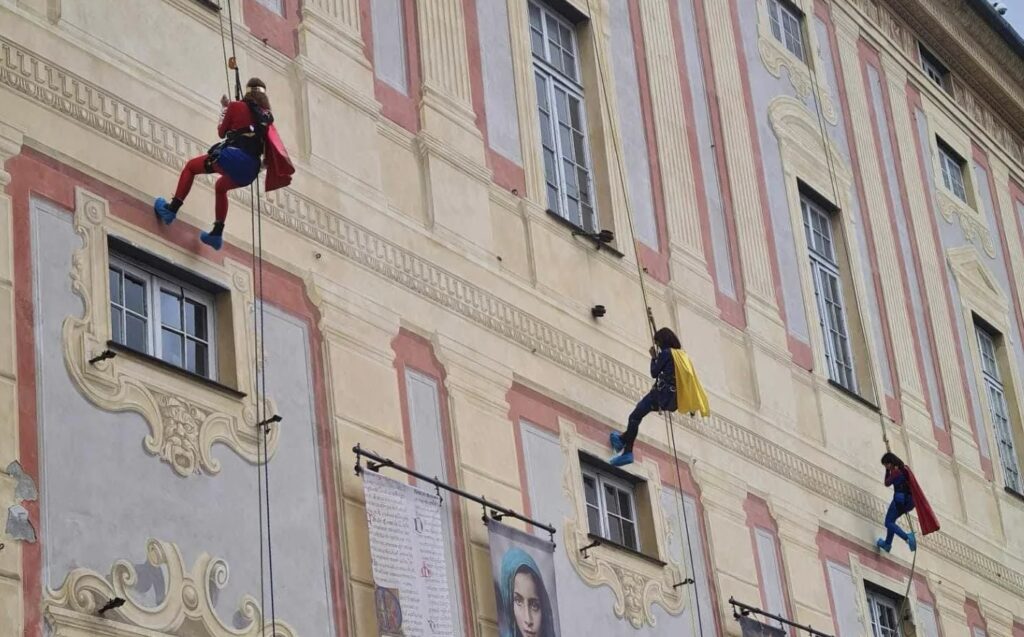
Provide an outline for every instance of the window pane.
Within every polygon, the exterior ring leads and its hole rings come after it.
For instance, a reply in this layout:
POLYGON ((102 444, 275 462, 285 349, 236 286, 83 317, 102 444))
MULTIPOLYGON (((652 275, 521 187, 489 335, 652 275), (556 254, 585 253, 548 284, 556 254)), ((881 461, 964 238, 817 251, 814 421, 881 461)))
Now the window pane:
POLYGON ((633 523, 626 521, 622 521, 623 537, 623 544, 632 549, 637 550, 638 548, 635 525, 633 523))
POLYGON ((181 309, 181 297, 167 290, 161 289, 160 300, 161 305, 160 312, 160 319, 163 325, 170 327, 176 330, 182 330, 181 309))
POLYGON ((609 539, 614 542, 619 544, 623 544, 623 537, 621 521, 616 517, 610 515, 607 516, 609 527, 609 539))
POLYGON ((205 306, 192 300, 186 299, 185 304, 185 329, 186 333, 199 339, 204 341, 208 340, 207 333, 207 310, 205 306))
POLYGON ((530 26, 538 30, 542 29, 541 9, 535 4, 530 4, 529 9, 530 26))
POLYGON ((109 276, 110 298, 111 302, 119 305, 123 305, 123 293, 121 283, 121 273, 117 270, 113 268, 109 268, 109 276))
POLYGON ((596 507, 588 506, 587 509, 589 532, 595 535, 603 536, 601 524, 601 518, 599 509, 596 507))
POLYGON ((202 376, 208 376, 208 350, 207 345, 198 342, 191 339, 187 339, 186 344, 187 351, 186 352, 187 369, 192 372, 202 376))
POLYGON ((557 189, 553 186, 549 185, 547 191, 548 209, 554 212, 558 212, 560 207, 559 204, 559 197, 557 189))
POLYGON ((633 520, 632 508, 630 498, 628 493, 624 491, 619 491, 619 508, 622 517, 629 520, 633 520))
POLYGON ((605 497, 605 502, 609 513, 612 514, 619 515, 619 511, 617 493, 617 489, 609 485, 604 485, 605 497))
POLYGON ((598 496, 596 479, 590 476, 584 475, 583 480, 586 503, 590 506, 598 506, 598 496))
POLYGON ((130 313, 125 316, 125 336, 124 345, 141 352, 148 353, 148 338, 146 321, 130 313))
POLYGON ((167 362, 179 366, 183 366, 183 337, 179 334, 166 329, 162 329, 162 343, 161 358, 167 362))
POLYGON ((111 307, 111 321, 112 333, 111 337, 113 341, 123 344, 125 343, 124 327, 124 316, 123 311, 111 307))
POLYGON ((141 280, 126 273, 124 280, 124 286, 125 306, 134 312, 143 316, 148 316, 147 307, 145 296, 145 283, 141 280))

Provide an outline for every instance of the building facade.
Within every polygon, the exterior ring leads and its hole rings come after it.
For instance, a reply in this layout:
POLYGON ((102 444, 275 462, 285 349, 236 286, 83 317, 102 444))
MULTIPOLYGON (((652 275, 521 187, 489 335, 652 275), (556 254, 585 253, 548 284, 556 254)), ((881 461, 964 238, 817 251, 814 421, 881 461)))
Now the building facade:
MULTIPOLYGON (((353 470, 355 444, 553 527, 561 635, 739 635, 730 599, 842 636, 1024 636, 1024 41, 982 0, 221 0, 54 0, 0 0, 0 513, 0 635, 206 636, 276 635, 380 635, 362 480, 353 470), (235 82, 224 61, 234 54, 242 75, 265 80, 278 127, 298 169, 291 187, 265 194, 232 191, 224 249, 216 253, 197 240, 213 214, 212 181, 202 177, 173 225, 158 223, 150 202, 172 190, 182 163, 213 143, 219 98, 235 82), (636 463, 619 472, 606 465, 609 437, 648 388, 648 306, 655 322, 676 329, 710 396, 711 418, 649 416, 641 428, 636 463), (878 459, 888 446, 914 468, 943 524, 913 555, 899 542, 888 555, 874 547, 889 500, 878 459)), ((473 501, 445 496, 442 517, 454 634, 468 637, 500 634, 487 530, 473 501)))

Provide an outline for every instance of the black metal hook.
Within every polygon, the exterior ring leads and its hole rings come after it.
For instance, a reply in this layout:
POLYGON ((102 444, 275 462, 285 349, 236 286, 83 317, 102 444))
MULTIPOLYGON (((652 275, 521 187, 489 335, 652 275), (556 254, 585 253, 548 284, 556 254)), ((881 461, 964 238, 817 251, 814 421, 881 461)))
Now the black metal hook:
POLYGON ((589 555, 588 551, 593 548, 597 547, 601 545, 600 541, 595 539, 589 544, 578 550, 582 555, 584 559, 588 559, 589 555))
POLYGON ((110 349, 106 349, 99 354, 88 360, 89 365, 94 365, 99 362, 106 360, 111 359, 117 356, 117 353, 110 349))
POLYGON ((687 578, 682 581, 673 585, 673 589, 677 589, 680 587, 696 583, 693 578, 687 578))
POLYGON ((275 414, 275 415, 256 424, 256 426, 263 428, 265 433, 269 430, 270 425, 282 422, 283 418, 279 415, 275 414))
POLYGON ((122 606, 126 603, 126 599, 119 597, 115 597, 106 602, 106 604, 97 611, 97 615, 103 617, 107 611, 115 609, 122 606))

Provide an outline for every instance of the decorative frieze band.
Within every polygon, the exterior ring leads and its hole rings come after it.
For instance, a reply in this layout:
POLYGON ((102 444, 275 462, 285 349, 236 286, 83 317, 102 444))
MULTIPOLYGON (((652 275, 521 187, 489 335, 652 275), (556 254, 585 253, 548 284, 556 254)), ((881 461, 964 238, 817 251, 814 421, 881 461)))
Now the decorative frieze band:
MULTIPOLYGON (((272 192, 265 200, 268 218, 400 285, 545 358, 630 400, 637 399, 650 384, 646 375, 492 294, 408 251, 291 189, 272 192)), ((94 85, 0 37, 0 82, 61 114, 66 115, 148 157, 177 170, 184 159, 206 149, 205 144, 135 108, 94 85)), ((693 431, 755 463, 866 518, 874 520, 882 519, 885 504, 867 491, 837 477, 794 452, 716 414, 693 431)), ((1024 596, 1024 575, 949 535, 941 534, 925 543, 926 548, 1018 595, 1024 596)), ((237 189, 234 197, 248 204, 248 195, 237 189)))

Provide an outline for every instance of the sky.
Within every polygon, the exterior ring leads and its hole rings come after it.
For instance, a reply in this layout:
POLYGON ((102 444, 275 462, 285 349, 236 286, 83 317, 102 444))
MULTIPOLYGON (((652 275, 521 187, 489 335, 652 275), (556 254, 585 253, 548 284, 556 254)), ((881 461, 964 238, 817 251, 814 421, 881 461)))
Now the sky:
POLYGON ((1007 12, 1004 16, 1015 28, 1024 37, 1024 0, 1004 0, 1000 3, 1008 8, 1007 12))

